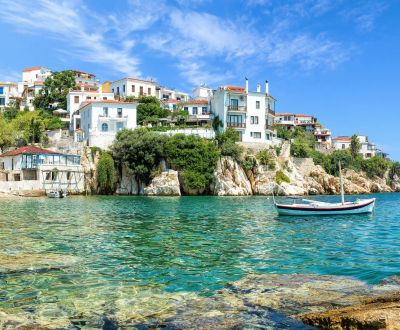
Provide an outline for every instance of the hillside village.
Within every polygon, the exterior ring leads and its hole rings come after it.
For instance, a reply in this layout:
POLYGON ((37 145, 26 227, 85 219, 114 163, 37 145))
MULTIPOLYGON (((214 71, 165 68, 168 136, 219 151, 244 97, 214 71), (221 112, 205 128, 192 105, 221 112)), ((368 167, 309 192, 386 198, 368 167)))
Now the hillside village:
MULTIPOLYGON (((63 78, 44 66, 23 69, 21 82, 0 82, 0 108, 4 113, 12 111, 32 112, 36 110, 45 111, 47 120, 56 119, 63 124, 45 130, 45 134, 39 139, 30 138, 16 145, 3 144, 0 157, 0 192, 46 190, 64 186, 73 187, 78 192, 88 191, 88 186, 93 178, 88 178, 88 169, 95 170, 96 159, 88 150, 109 150, 113 144, 119 131, 144 127, 152 132, 169 137, 180 134, 208 139, 218 139, 218 134, 234 131, 237 136, 235 142, 244 149, 261 151, 265 149, 271 150, 271 156, 277 159, 288 152, 286 162, 290 157, 290 145, 299 130, 313 139, 312 147, 322 155, 330 155, 336 150, 352 150, 352 140, 357 139, 357 152, 363 160, 379 158, 386 159, 387 155, 364 135, 332 137, 331 130, 319 123, 314 115, 276 111, 276 100, 270 92, 269 81, 251 90, 248 78, 243 81, 243 86, 224 85, 213 89, 204 84, 197 87, 190 94, 163 86, 155 81, 135 78, 124 78, 114 81, 99 82, 95 74, 74 70, 67 70, 72 80, 65 94, 65 99, 46 104, 43 100, 50 99, 52 93, 51 84, 63 78), (155 112, 144 117, 140 107, 146 105, 155 112)), ((282 194, 308 194, 307 189, 289 190, 282 194)), ((292 150, 292 156, 303 158, 308 156, 292 150)), ((143 192, 144 188, 136 187, 134 192, 131 188, 128 193, 143 192)), ((292 171, 286 171, 283 181, 288 181, 292 171)), ((247 194, 255 193, 256 188, 245 188, 247 194)), ((123 181, 123 177, 118 179, 120 192, 123 181)), ((322 188, 314 193, 327 193, 322 188)))

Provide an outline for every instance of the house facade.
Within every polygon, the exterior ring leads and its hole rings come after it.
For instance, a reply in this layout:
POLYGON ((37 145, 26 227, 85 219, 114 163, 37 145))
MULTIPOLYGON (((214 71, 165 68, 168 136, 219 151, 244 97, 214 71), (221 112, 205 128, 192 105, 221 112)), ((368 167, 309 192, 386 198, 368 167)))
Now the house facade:
POLYGON ((181 103, 182 108, 183 110, 188 112, 189 116, 189 119, 191 119, 195 121, 208 122, 213 119, 213 116, 211 112, 210 103, 208 100, 204 99, 194 99, 196 100, 191 100, 184 102, 181 103))
POLYGON ((213 90, 205 84, 202 84, 194 89, 192 92, 193 98, 196 99, 204 99, 209 100, 212 98, 213 94, 213 90))
POLYGON ((331 130, 327 128, 320 125, 317 125, 314 129, 314 134, 317 144, 318 144, 326 149, 329 149, 332 145, 332 143, 331 130))
POLYGON ((180 101, 187 101, 189 98, 189 94, 173 89, 169 89, 162 86, 157 86, 156 89, 156 95, 158 99, 166 101, 170 99, 180 101))
POLYGON ((24 190, 43 190, 54 189, 73 190, 77 192, 82 192, 84 188, 83 176, 83 172, 79 155, 64 154, 56 151, 44 149, 31 145, 6 152, 0 155, 0 192, 14 192, 24 190))
POLYGON ((256 142, 272 144, 276 143, 276 133, 273 127, 275 112, 275 99, 269 94, 268 85, 266 81, 266 90, 262 92, 259 84, 256 91, 249 91, 248 86, 248 80, 246 80, 246 87, 236 86, 222 86, 214 92, 211 104, 214 116, 218 116, 222 123, 222 131, 229 127, 236 129, 239 133, 240 141, 252 143, 256 142))
POLYGON ((17 85, 13 83, 9 82, 0 82, 0 108, 4 107, 8 105, 9 105, 11 99, 18 97, 18 92, 17 85))
POLYGON ((89 92, 94 92, 98 91, 101 85, 100 86, 99 80, 96 79, 96 75, 94 74, 76 70, 71 70, 73 73, 75 77, 76 86, 80 88, 81 90, 89 92))
MULTIPOLYGON (((380 155, 384 154, 377 148, 376 144, 372 143, 369 141, 368 136, 362 135, 357 135, 361 147, 359 152, 364 159, 368 159, 377 155, 380 155)), ((345 150, 350 148, 351 142, 351 137, 339 137, 332 139, 332 147, 336 150, 345 150)))
POLYGON ((75 131, 75 141, 85 141, 88 146, 95 146, 106 150, 113 142, 118 131, 126 128, 129 129, 134 129, 137 125, 137 103, 131 102, 122 102, 114 100, 102 100, 98 101, 84 102, 79 110, 81 127, 75 131))
POLYGON ((157 83, 152 80, 145 80, 133 78, 125 78, 112 82, 110 86, 111 92, 115 94, 115 96, 121 97, 132 96, 136 98, 143 96, 157 96, 156 93, 157 83))

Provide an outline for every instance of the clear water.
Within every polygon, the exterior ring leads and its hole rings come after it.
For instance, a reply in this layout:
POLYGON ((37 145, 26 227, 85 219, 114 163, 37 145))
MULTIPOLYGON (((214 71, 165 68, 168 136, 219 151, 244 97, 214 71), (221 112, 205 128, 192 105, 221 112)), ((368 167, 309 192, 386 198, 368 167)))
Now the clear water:
MULTIPOLYGON (((112 291, 114 287, 159 288, 166 292, 195 292, 209 296, 230 281, 235 280, 252 273, 309 273, 352 276, 370 283, 376 283, 387 277, 400 274, 400 194, 378 194, 376 212, 371 215, 299 218, 293 217, 277 217, 271 200, 264 197, 190 197, 172 198, 120 197, 70 197, 63 199, 0 199, 0 252, 4 254, 21 255, 62 255, 79 257, 80 261, 71 267, 40 272, 25 271, 13 274, 0 273, 0 309, 15 309, 28 310, 38 304, 83 296, 89 292, 95 300, 112 291)), ((336 200, 338 197, 318 197, 323 200, 336 200)))

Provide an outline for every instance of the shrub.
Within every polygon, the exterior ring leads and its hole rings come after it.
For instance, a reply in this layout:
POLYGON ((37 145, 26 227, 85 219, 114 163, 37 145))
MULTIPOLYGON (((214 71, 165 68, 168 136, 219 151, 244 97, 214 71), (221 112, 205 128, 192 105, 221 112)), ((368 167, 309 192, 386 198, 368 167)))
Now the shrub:
POLYGON ((114 161, 110 153, 103 153, 100 158, 97 167, 97 180, 100 193, 105 194, 111 194, 114 192, 115 180, 116 176, 114 164, 114 161))
POLYGON ((255 158, 251 156, 248 155, 244 157, 245 158, 241 160, 241 165, 244 170, 249 171, 253 171, 256 166, 257 166, 257 162, 255 158))
POLYGON ((361 166, 362 170, 364 170, 369 177, 372 178, 376 176, 381 177, 383 177, 386 172, 389 168, 389 161, 380 157, 376 156, 372 157, 372 158, 365 160, 362 161, 361 166))
POLYGON ((272 154, 267 150, 262 150, 257 153, 256 157, 259 161, 261 165, 267 166, 268 168, 273 170, 274 169, 276 168, 276 163, 274 158, 272 154))
POLYGON ((285 182, 290 183, 290 180, 288 176, 281 170, 280 170, 276 172, 274 179, 276 183, 280 185, 281 183, 285 182))
POLYGON ((240 140, 239 139, 239 132, 236 130, 232 128, 228 128, 223 132, 217 132, 216 137, 216 141, 221 154, 221 155, 226 156, 230 156, 237 160, 239 160, 241 155, 243 151, 243 148, 235 143, 240 140))

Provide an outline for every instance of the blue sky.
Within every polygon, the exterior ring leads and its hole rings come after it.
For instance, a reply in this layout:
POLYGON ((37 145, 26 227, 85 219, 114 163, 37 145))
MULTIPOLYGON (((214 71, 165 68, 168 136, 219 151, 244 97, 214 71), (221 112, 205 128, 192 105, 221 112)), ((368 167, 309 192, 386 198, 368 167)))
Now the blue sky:
POLYGON ((160 84, 190 92, 196 84, 206 83, 213 87, 225 84, 244 84, 244 77, 248 77, 252 90, 266 79, 270 80, 270 91, 278 100, 277 111, 314 114, 321 123, 332 129, 334 135, 367 134, 396 160, 400 160, 400 131, 396 113, 400 110, 399 92, 400 88, 400 1, 342 1, 314 0, 292 1, 258 0, 239 1, 183 0, 170 1, 154 0, 85 1, 81 0, 60 1, 38 0, 0 0, 0 26, 2 38, 0 70, 0 80, 19 80, 21 68, 40 65, 56 70, 72 68, 95 73, 100 80, 112 80, 127 76, 157 79, 160 84))

